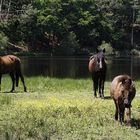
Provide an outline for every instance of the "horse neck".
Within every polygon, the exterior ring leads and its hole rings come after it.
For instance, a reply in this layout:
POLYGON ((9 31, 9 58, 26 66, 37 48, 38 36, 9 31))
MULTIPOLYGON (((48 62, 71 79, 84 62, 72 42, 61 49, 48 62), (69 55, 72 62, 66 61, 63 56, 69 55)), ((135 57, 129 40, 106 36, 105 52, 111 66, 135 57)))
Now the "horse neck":
POLYGON ((106 62, 104 60, 103 65, 103 67, 106 71, 107 67, 106 62))

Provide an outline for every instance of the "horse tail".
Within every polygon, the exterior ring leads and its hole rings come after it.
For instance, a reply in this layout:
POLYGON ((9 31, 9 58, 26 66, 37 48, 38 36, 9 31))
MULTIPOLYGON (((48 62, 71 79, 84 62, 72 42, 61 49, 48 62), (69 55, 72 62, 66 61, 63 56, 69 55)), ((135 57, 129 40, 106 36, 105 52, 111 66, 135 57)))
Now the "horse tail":
POLYGON ((22 82, 24 87, 24 91, 27 92, 26 86, 25 85, 24 78, 21 71, 21 62, 19 58, 17 59, 16 72, 16 84, 18 87, 19 78, 19 76, 22 82))

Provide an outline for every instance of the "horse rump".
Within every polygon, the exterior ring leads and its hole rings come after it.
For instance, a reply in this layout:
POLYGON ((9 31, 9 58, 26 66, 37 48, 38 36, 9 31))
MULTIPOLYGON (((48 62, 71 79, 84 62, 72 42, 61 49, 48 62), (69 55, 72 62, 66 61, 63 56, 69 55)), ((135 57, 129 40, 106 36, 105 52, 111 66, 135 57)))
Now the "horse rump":
POLYGON ((0 84, 1 82, 2 74, 9 74, 12 80, 12 87, 11 91, 12 93, 15 89, 15 83, 16 81, 16 85, 17 87, 19 82, 19 78, 20 78, 22 82, 24 87, 24 91, 26 92, 26 88, 23 76, 21 70, 21 63, 20 58, 16 57, 18 56, 11 55, 7 55, 5 56, 1 56, 0 59, 0 84))

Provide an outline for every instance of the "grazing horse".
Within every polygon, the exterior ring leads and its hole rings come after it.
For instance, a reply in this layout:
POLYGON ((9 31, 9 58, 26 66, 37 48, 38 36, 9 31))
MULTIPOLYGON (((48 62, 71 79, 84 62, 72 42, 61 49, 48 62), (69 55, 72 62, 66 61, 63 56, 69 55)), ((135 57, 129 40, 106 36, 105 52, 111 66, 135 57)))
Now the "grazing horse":
POLYGON ((21 70, 21 62, 19 58, 13 55, 7 55, 5 56, 1 56, 0 59, 0 91, 1 89, 1 82, 2 74, 6 74, 9 73, 12 80, 13 85, 12 86, 11 92, 13 92, 15 89, 15 80, 16 82, 16 86, 18 86, 19 78, 19 76, 22 82, 24 87, 24 91, 26 92, 26 88, 23 76, 21 70))
POLYGON ((106 76, 106 72, 107 68, 105 60, 104 52, 105 54, 105 49, 104 49, 100 51, 97 49, 96 51, 98 52, 94 55, 90 57, 90 59, 88 67, 89 68, 89 72, 91 72, 92 76, 93 86, 94 96, 97 97, 97 93, 96 93, 98 89, 98 85, 99 87, 99 96, 102 98, 104 98, 104 84, 106 76))
POLYGON ((131 126, 131 103, 134 97, 135 97, 136 91, 134 84, 132 81, 131 77, 127 75, 118 75, 120 76, 116 76, 113 80, 111 84, 110 90, 110 94, 114 101, 116 109, 115 114, 115 120, 118 120, 118 114, 119 116, 119 120, 121 124, 124 122, 124 118, 125 108, 126 110, 126 117, 127 117, 126 119, 127 125, 131 126))

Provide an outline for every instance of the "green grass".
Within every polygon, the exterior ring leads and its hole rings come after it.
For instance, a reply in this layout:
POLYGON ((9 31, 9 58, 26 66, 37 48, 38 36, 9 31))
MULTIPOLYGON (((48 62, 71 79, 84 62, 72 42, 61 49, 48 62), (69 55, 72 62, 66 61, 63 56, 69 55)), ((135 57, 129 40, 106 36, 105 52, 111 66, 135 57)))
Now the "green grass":
MULTIPOLYGON (((24 94, 22 84, 17 88, 15 93, 10 93, 6 92, 11 90, 11 81, 7 76, 2 79, 2 90, 0 96, 0 139, 11 140, 59 140, 123 140, 138 140, 140 136, 140 99, 139 95, 140 85, 140 81, 136 81, 137 95, 132 103, 132 126, 131 128, 124 125, 122 127, 118 122, 114 121, 114 110, 115 108, 112 99, 108 98, 104 100, 98 98, 96 99, 93 98, 92 87, 92 83, 91 79, 81 79, 77 80, 69 79, 59 79, 44 77, 25 77, 28 92, 24 94)), ((109 98, 109 89, 110 83, 108 80, 105 85, 105 96, 109 98)))

